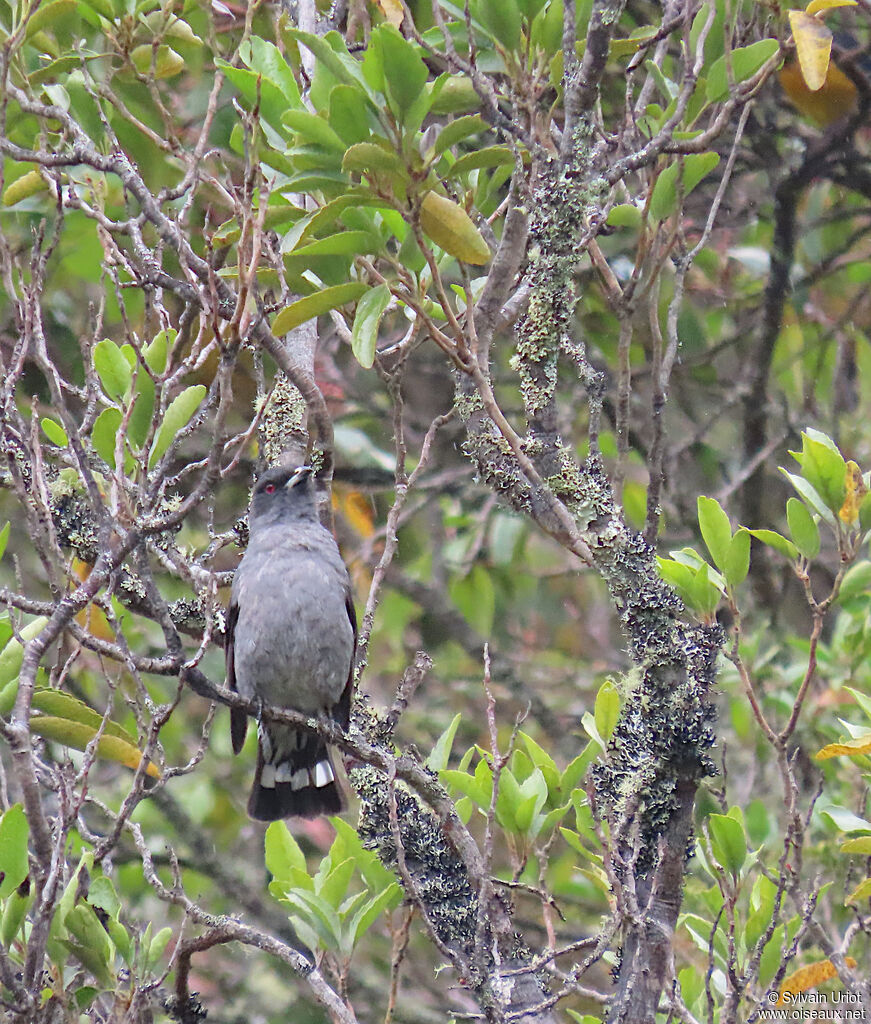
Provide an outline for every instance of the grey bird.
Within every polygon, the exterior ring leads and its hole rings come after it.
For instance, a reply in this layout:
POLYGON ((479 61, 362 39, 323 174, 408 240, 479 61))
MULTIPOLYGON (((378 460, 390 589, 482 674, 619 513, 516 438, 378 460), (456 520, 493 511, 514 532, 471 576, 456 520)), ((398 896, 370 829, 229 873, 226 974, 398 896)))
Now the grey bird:
MULTIPOLYGON (((249 512, 249 545, 234 576, 226 622, 225 654, 228 686, 250 700, 315 716, 326 715, 346 729, 349 722, 357 628, 349 575, 332 534, 319 522, 311 467, 303 466, 293 469, 273 467, 262 474, 255 485, 249 512)), ((293 816, 310 817, 341 812, 346 804, 326 742, 313 732, 261 721, 255 777, 247 813, 256 820, 271 821, 293 816)), ((234 753, 241 752, 247 729, 247 716, 240 709, 231 709, 231 736, 234 753)))

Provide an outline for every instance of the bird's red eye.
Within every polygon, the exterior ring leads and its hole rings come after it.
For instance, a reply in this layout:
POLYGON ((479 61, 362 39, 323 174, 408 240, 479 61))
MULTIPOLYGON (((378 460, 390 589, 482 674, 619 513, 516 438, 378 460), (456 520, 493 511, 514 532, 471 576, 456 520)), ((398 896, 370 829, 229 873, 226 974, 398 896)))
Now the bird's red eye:
POLYGON ((274 483, 268 483, 264 488, 265 493, 272 494, 276 489, 274 483))

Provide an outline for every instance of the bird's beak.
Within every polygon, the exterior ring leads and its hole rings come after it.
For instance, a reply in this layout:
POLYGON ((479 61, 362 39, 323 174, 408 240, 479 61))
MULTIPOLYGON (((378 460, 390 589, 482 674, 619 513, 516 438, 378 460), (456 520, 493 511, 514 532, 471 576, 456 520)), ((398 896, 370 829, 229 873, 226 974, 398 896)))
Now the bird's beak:
POLYGON ((287 490, 292 490, 291 489, 311 476, 312 472, 312 466, 304 465, 297 468, 294 473, 287 482, 285 486, 287 490))

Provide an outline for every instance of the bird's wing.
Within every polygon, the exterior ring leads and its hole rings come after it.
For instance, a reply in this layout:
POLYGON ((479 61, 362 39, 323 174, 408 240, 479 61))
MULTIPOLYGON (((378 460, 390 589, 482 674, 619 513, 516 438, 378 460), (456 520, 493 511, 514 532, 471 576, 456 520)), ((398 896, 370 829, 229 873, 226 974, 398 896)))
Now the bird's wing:
POLYGON ((358 633, 356 612, 350 588, 346 590, 345 605, 349 620, 352 627, 353 637, 352 655, 350 662, 347 683, 338 701, 333 710, 333 717, 344 730, 348 728, 350 717, 350 709, 353 690, 355 665, 356 661, 356 646, 358 633))
MULTIPOLYGON (((227 685, 230 690, 238 692, 236 683, 234 651, 235 643, 235 629, 239 613, 238 603, 231 599, 226 618, 225 645, 225 658, 227 685)), ((247 731, 247 715, 240 709, 231 707, 231 739, 234 753, 238 754, 243 747, 247 731)))

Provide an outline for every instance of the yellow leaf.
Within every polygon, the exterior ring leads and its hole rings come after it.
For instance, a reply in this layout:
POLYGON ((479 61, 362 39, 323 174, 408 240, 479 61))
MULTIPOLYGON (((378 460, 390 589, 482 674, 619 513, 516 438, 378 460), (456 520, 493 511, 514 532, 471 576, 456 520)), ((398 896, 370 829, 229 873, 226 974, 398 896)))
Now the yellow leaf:
POLYGON ((814 755, 816 760, 823 760, 838 756, 852 756, 871 753, 871 733, 845 742, 828 744, 814 755))
POLYGON ((840 847, 841 852, 845 853, 861 855, 871 855, 871 836, 866 835, 853 839, 844 841, 840 847))
POLYGON ((823 22, 804 12, 791 10, 788 15, 795 42, 801 73, 808 88, 812 91, 820 90, 825 82, 829 67, 832 43, 832 32, 823 22))
MULTIPOLYGON (((103 610, 96 605, 91 604, 76 614, 75 618, 77 623, 84 629, 100 639, 111 641, 115 640, 115 634, 103 610)), ((72 569, 76 576, 83 582, 89 575, 93 566, 75 557, 72 561, 72 569)))
POLYGON ((482 265, 488 262, 491 254, 488 245, 467 213, 458 204, 430 190, 423 199, 420 210, 420 225, 431 240, 451 255, 469 264, 482 265))
POLYGON ((9 184, 3 192, 2 201, 4 206, 11 206, 18 202, 42 191, 46 191, 48 187, 38 170, 31 170, 9 184))
MULTIPOLYGON (((817 986, 837 976, 836 968, 830 960, 826 959, 801 968, 785 979, 781 985, 780 994, 777 1005, 783 1005, 783 999, 784 993, 796 994, 817 986)), ((847 957, 845 961, 849 967, 853 968, 858 964, 853 958, 847 957)))
POLYGON ((806 9, 806 14, 814 16, 822 12, 826 12, 838 8, 848 6, 857 6, 857 0, 813 0, 808 5, 806 9))
POLYGON ((168 46, 164 45, 158 46, 156 52, 150 44, 143 44, 135 48, 130 54, 131 60, 137 71, 144 75, 151 73, 153 63, 155 79, 162 79, 173 77, 181 72, 185 66, 185 60, 178 53, 168 46))
POLYGON ((404 13, 401 3, 397 0, 376 0, 377 5, 388 22, 398 29, 403 21, 404 13))
POLYGON ((853 904, 871 897, 871 877, 863 880, 859 885, 845 900, 845 905, 853 904))
POLYGON ((333 497, 333 505, 340 510, 344 517, 359 536, 368 538, 374 534, 375 527, 372 503, 362 492, 352 490, 339 496, 334 488, 333 497))
MULTIPOLYGON (((78 750, 85 750, 96 734, 96 730, 88 724, 67 719, 44 715, 31 716, 30 727, 32 732, 78 750)), ((138 749, 117 736, 104 734, 97 743, 97 756, 117 762, 136 771, 144 756, 138 749)), ((146 769, 146 774, 153 778, 160 778, 160 772, 156 765, 149 762, 146 769)))
POLYGON ((859 507, 864 496, 868 493, 868 489, 864 483, 860 469, 854 461, 847 461, 846 466, 845 480, 846 490, 845 498, 839 513, 841 520, 850 526, 858 519, 859 507))

